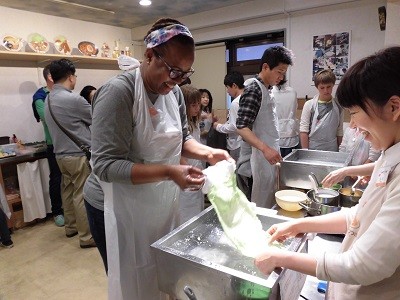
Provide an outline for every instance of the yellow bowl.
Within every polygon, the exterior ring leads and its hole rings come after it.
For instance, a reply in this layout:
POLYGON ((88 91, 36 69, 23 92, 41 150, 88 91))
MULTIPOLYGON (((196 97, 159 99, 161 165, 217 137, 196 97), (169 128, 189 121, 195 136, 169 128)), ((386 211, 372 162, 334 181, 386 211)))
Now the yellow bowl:
POLYGON ((297 203, 302 202, 307 200, 307 195, 304 193, 300 191, 294 190, 280 190, 275 193, 275 198, 278 205, 283 209, 287 211, 297 211, 302 209, 302 207, 297 203))

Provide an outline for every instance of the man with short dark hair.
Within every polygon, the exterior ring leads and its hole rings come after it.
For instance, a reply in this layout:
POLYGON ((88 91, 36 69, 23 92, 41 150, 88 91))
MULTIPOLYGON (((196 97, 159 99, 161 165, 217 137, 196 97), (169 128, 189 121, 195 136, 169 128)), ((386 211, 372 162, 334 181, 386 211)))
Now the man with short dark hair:
POLYGON ((293 64, 293 56, 290 50, 282 46, 273 46, 265 50, 261 59, 260 72, 246 87, 240 99, 239 106, 238 116, 236 124, 238 132, 246 142, 252 146, 252 151, 250 160, 252 172, 253 182, 251 201, 256 203, 257 206, 271 208, 275 203, 276 179, 277 175, 276 164, 282 160, 279 150, 279 143, 278 120, 276 112, 275 103, 271 91, 272 86, 277 85, 284 77, 289 66, 293 64))
POLYGON ((42 122, 47 146, 47 158, 50 172, 49 181, 49 192, 51 203, 52 214, 56 225, 60 227, 64 226, 64 219, 62 207, 61 188, 61 176, 62 176, 55 157, 53 143, 45 119, 45 100, 54 84, 53 80, 50 73, 49 66, 48 64, 43 70, 43 76, 46 82, 46 86, 39 88, 33 96, 32 108, 37 122, 42 122))
POLYGON ((244 88, 244 80, 243 75, 238 72, 231 72, 225 76, 224 80, 224 84, 226 88, 228 94, 233 98, 229 111, 228 119, 224 124, 216 122, 212 123, 215 130, 221 133, 227 134, 227 148, 232 158, 236 160, 238 159, 240 150, 240 145, 241 137, 237 132, 236 123, 237 115, 239 107, 239 101, 240 97, 243 92, 244 88))
POLYGON ((61 190, 64 212, 66 237, 71 237, 79 234, 80 246, 82 248, 94 247, 95 245, 89 228, 88 221, 83 199, 83 186, 90 172, 85 154, 60 128, 55 122, 49 108, 50 106, 55 119, 73 136, 79 138, 80 141, 87 146, 91 146, 91 134, 89 126, 91 125, 91 105, 81 96, 72 92, 76 84, 75 66, 69 59, 60 59, 51 63, 49 67, 51 75, 55 84, 46 99, 45 116, 50 133, 53 139, 55 155, 62 174, 62 186, 61 190))

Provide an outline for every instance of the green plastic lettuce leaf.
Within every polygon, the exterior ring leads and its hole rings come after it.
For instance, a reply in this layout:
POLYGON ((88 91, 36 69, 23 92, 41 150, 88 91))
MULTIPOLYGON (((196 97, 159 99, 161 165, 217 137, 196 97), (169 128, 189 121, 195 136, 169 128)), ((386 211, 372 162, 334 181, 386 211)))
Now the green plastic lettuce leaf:
POLYGON ((237 186, 235 173, 233 172, 234 168, 224 161, 204 170, 207 177, 209 188, 207 195, 209 200, 213 205, 223 229, 227 237, 242 254, 254 258, 268 248, 268 234, 262 229, 262 225, 254 210, 254 204, 248 201, 246 197, 237 186))

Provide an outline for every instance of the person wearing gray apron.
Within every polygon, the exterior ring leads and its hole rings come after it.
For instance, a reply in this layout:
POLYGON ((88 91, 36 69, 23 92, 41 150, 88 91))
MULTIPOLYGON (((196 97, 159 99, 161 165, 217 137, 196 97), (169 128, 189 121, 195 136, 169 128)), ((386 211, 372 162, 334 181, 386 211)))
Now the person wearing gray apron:
POLYGON ((276 163, 282 160, 279 150, 279 143, 278 122, 276 111, 275 103, 270 90, 273 85, 277 85, 284 77, 289 65, 292 65, 292 55, 291 51, 281 46, 275 46, 266 49, 261 59, 261 70, 257 77, 251 83, 247 85, 240 99, 238 116, 236 124, 238 129, 238 132, 246 142, 252 146, 252 151, 250 160, 253 182, 251 201, 256 203, 256 206, 270 208, 275 204, 274 194, 277 189, 277 176, 276 163))
POLYGON ((312 121, 310 126, 309 141, 309 149, 314 150, 334 151, 338 151, 338 146, 337 129, 339 126, 343 126, 343 116, 342 112, 340 108, 334 99, 331 101, 332 106, 329 112, 325 114, 320 118, 319 110, 318 95, 311 100, 312 102, 314 114, 312 116, 312 121))
MULTIPOLYGON (((276 182, 277 174, 277 168, 275 164, 270 164, 265 158, 263 152, 253 147, 251 157, 250 159, 253 179, 252 202, 256 202, 257 206, 270 208, 274 205, 275 201, 274 195, 277 189, 276 182)), ((252 130, 257 137, 270 147, 279 152, 279 142, 278 121, 274 99, 270 91, 259 81, 255 79, 255 80, 262 90, 262 99, 260 108, 252 130)))
POLYGON ((120 68, 127 71, 115 77, 98 89, 93 102, 92 149, 93 172, 98 178, 104 192, 104 211, 108 266, 108 298, 113 300, 126 299, 132 300, 155 299, 162 299, 166 296, 160 293, 157 278, 155 257, 149 246, 177 226, 179 221, 179 190, 201 185, 204 181, 202 171, 196 167, 179 164, 181 155, 186 157, 205 160, 212 164, 224 159, 232 160, 227 152, 223 150, 210 148, 195 141, 188 132, 184 100, 178 85, 195 72, 191 67, 194 60, 194 41, 187 27, 172 19, 160 19, 152 27, 145 39, 146 48, 143 63, 129 59, 119 60, 120 68))

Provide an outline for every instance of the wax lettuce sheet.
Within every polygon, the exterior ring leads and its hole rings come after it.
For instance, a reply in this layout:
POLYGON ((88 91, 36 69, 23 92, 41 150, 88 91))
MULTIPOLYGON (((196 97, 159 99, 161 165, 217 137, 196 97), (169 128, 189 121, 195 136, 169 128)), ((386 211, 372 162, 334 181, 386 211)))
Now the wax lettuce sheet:
POLYGON ((258 218, 254 210, 255 206, 254 203, 249 202, 246 197, 238 187, 236 183, 235 166, 227 161, 221 161, 215 165, 207 168, 203 172, 206 176, 206 182, 203 188, 203 192, 206 193, 216 212, 223 229, 227 237, 242 254, 249 257, 255 257, 266 250, 270 246, 268 245, 269 235, 262 228, 261 222, 258 218))

